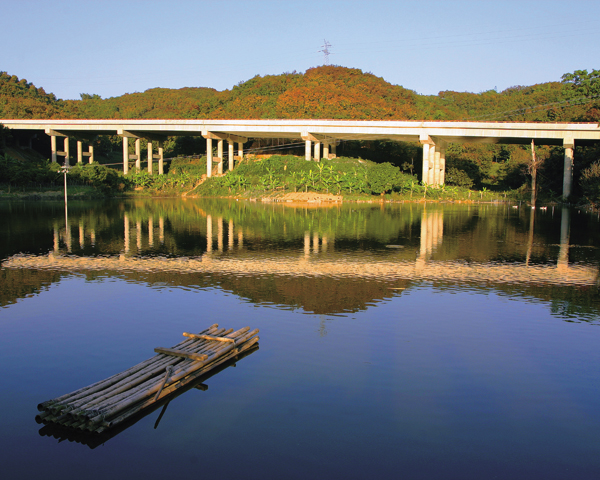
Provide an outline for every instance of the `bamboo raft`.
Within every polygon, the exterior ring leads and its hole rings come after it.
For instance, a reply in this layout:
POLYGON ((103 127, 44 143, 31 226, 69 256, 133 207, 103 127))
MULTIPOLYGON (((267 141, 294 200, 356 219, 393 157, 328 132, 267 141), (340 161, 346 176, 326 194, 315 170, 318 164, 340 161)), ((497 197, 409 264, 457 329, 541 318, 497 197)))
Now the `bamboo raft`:
POLYGON ((157 355, 122 372, 83 388, 42 403, 37 407, 40 412, 36 417, 36 422, 87 433, 103 433, 153 407, 163 403, 178 392, 196 382, 217 367, 258 347, 258 329, 251 330, 248 326, 237 331, 220 328, 216 324, 197 334, 184 332, 185 340, 171 348, 158 347, 154 349, 157 355))

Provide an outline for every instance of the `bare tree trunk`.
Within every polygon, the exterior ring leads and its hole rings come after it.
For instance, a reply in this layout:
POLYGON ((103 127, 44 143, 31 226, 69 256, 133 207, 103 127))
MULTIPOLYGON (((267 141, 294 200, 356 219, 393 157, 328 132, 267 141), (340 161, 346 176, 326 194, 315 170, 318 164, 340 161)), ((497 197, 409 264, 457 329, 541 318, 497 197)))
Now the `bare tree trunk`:
POLYGON ((532 178, 531 189, 532 187, 531 198, 531 205, 534 209, 536 205, 536 194, 537 186, 536 182, 537 178, 537 166, 538 168, 537 161, 535 151, 535 146, 534 141, 532 138, 531 146, 532 158, 530 166, 530 171, 532 178))

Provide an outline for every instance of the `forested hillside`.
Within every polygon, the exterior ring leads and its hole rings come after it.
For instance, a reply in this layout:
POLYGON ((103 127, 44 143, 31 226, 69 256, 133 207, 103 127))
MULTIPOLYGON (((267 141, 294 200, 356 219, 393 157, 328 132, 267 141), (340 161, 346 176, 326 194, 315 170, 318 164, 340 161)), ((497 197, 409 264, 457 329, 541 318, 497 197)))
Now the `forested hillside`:
POLYGON ((600 117, 596 103, 572 104, 570 94, 574 85, 568 82, 552 82, 531 86, 515 86, 498 93, 494 90, 478 93, 444 91, 435 96, 420 95, 401 86, 393 85, 381 78, 361 70, 335 66, 324 66, 310 69, 303 73, 287 73, 262 77, 258 76, 234 86, 231 90, 220 91, 210 88, 188 88, 176 89, 154 88, 141 93, 130 93, 106 99, 93 94, 81 94, 81 100, 57 100, 55 96, 14 75, 0 72, 0 118, 190 118, 234 119, 238 118, 325 119, 422 120, 535 121, 595 121, 600 117))

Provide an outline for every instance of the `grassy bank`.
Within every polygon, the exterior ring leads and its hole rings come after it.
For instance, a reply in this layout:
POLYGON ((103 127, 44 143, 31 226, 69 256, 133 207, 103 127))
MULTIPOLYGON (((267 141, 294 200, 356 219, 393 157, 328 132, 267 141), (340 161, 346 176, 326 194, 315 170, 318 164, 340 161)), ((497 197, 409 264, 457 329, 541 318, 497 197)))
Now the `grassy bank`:
MULTIPOLYGON (((377 163, 367 160, 344 157, 308 163, 302 156, 276 156, 260 159, 249 157, 238 164, 233 171, 206 178, 206 158, 174 158, 170 164, 168 172, 163 176, 133 169, 126 175, 113 168, 96 164, 76 165, 70 168, 67 177, 69 196, 89 198, 108 196, 166 196, 231 197, 243 199, 283 199, 291 193, 318 194, 340 197, 345 201, 398 201, 487 202, 516 201, 526 202, 531 198, 527 184, 516 190, 502 191, 492 186, 474 190, 462 186, 449 184, 434 187, 420 183, 415 175, 411 175, 388 163, 377 163)), ((5 165, 0 192, 1 198, 62 198, 64 180, 59 165, 44 161, 28 163, 5 156, 1 160, 5 165)), ((538 194, 539 203, 560 202, 558 195, 543 191, 538 194)))

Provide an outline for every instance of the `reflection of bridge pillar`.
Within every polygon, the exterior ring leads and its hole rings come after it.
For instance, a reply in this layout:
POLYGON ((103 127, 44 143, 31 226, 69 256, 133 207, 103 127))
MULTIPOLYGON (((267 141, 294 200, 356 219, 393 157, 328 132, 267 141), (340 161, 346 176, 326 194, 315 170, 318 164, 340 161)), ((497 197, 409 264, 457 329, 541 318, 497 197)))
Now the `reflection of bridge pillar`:
POLYGON ((142 248, 142 225, 140 220, 139 219, 136 223, 136 244, 138 252, 141 252, 142 248))
POLYGON ((327 252, 328 240, 327 236, 323 236, 321 241, 322 243, 322 252, 327 252))
POLYGON ((313 235, 313 252, 315 253, 319 253, 319 235, 316 231, 313 235))
POLYGON ((228 229, 228 250, 232 250, 234 246, 234 227, 233 220, 231 219, 229 220, 228 229))
POLYGON ((55 252, 58 253, 59 249, 59 245, 60 237, 59 230, 56 224, 55 223, 54 228, 53 246, 55 252))
POLYGON ((79 240, 80 248, 82 248, 83 249, 85 244, 84 233, 84 226, 82 221, 80 221, 79 224, 79 240))
POLYGON ((125 253, 129 253, 130 247, 130 227, 128 215, 124 214, 124 251, 125 253))
POLYGON ((563 207, 561 213, 561 227, 560 246, 557 264, 557 269, 560 271, 566 271, 568 267, 569 242, 570 238, 570 211, 567 207, 563 207))
POLYGON ((573 165, 574 145, 574 141, 571 139, 563 139, 564 153, 564 166, 563 189, 563 193, 562 197, 566 202, 571 194, 572 184, 572 171, 573 165))
POLYGON ((304 254, 305 258, 308 258, 310 254, 310 232, 308 231, 306 231, 304 235, 304 254))
POLYGON ((153 219, 149 217, 148 222, 148 239, 149 247, 153 247, 154 245, 154 232, 153 219))
POLYGON ((212 252, 213 243, 212 234, 212 216, 207 214, 207 252, 212 252))
POLYGON ((242 249, 243 247, 244 238, 243 237, 243 230, 241 227, 238 231, 238 249, 242 249))
POLYGON ((218 217, 217 221, 218 235, 217 233, 218 252, 223 252, 224 239, 223 238, 224 231, 223 224, 223 217, 218 217))
POLYGON ((443 237, 443 211, 439 210, 428 212, 424 209, 422 214, 421 223, 421 227, 420 250, 418 259, 421 263, 428 259, 437 248, 441 245, 443 237))
POLYGON ((91 245, 94 246, 95 246, 96 242, 96 236, 95 229, 91 229, 90 231, 90 235, 91 245))
POLYGON ((163 245, 164 245, 165 236, 164 235, 164 219, 161 215, 161 217, 159 217, 159 240, 162 246, 163 245))

